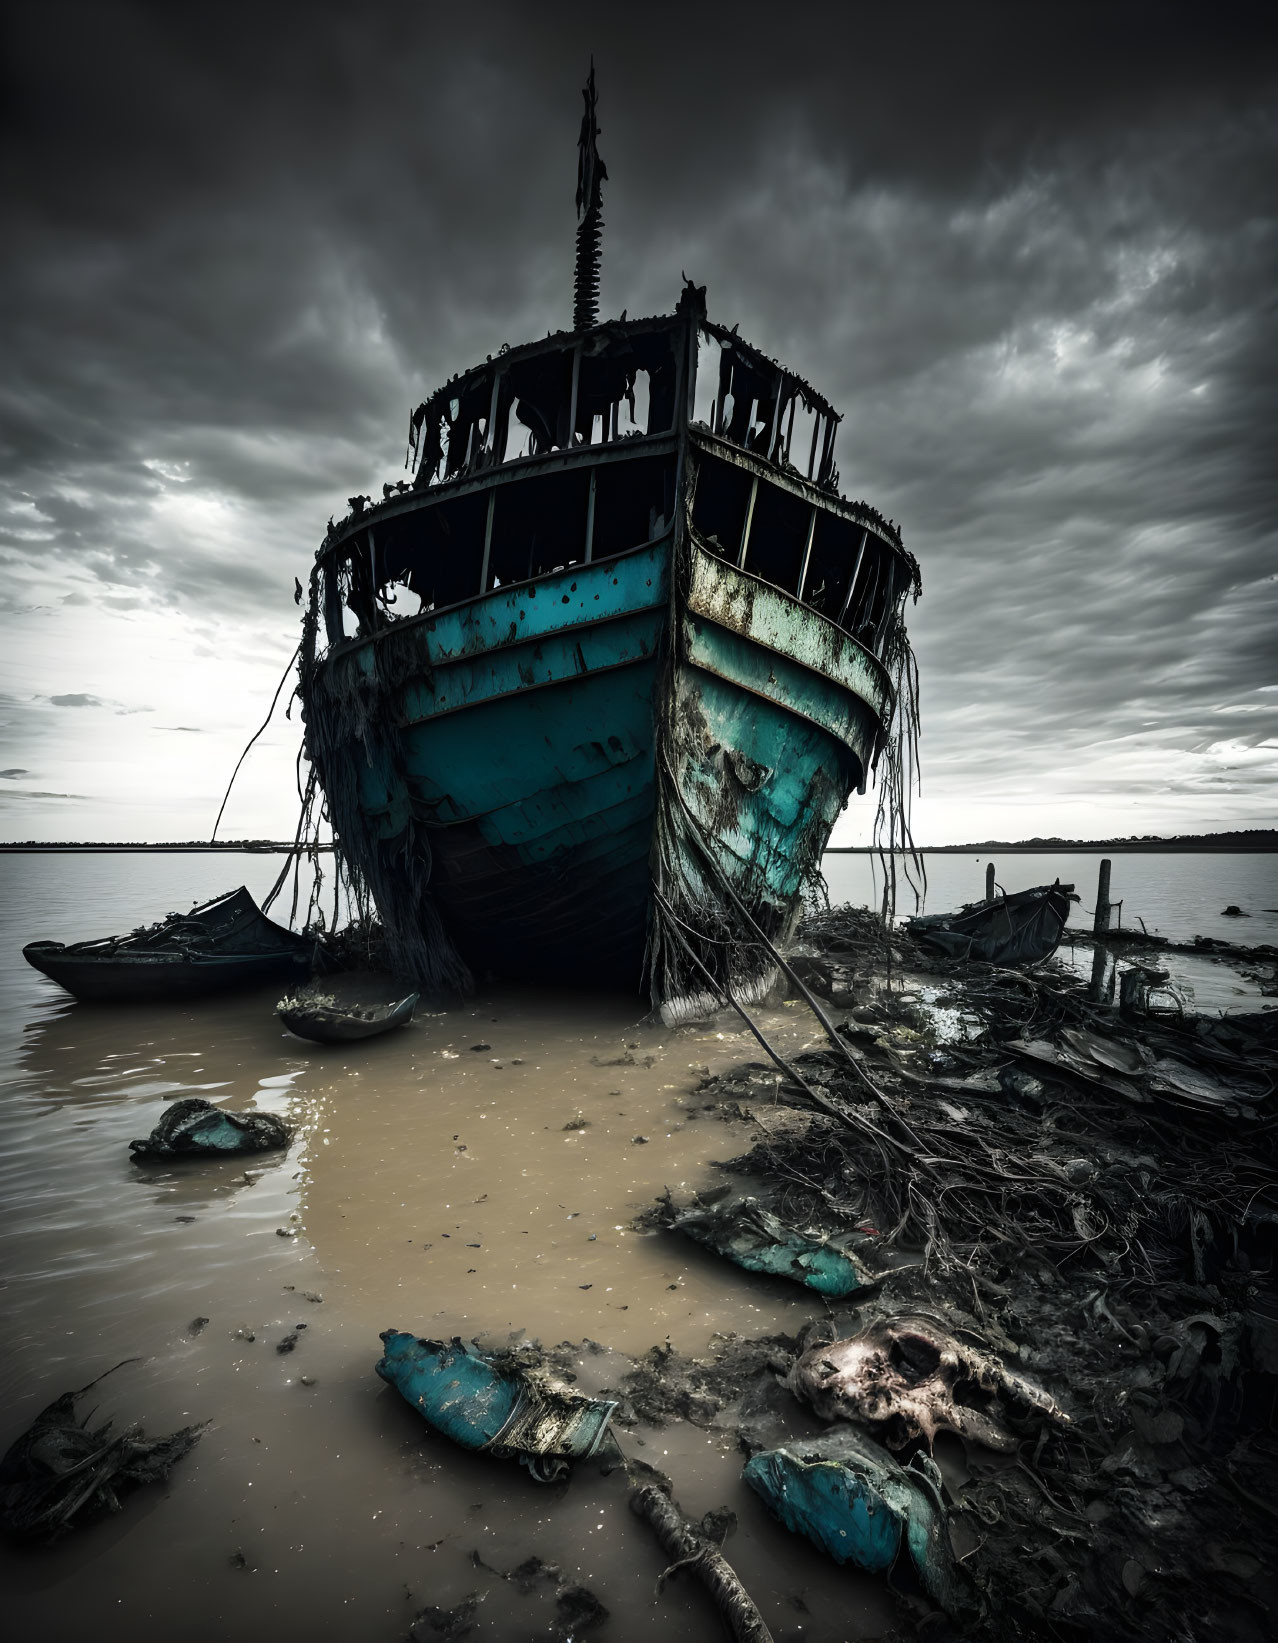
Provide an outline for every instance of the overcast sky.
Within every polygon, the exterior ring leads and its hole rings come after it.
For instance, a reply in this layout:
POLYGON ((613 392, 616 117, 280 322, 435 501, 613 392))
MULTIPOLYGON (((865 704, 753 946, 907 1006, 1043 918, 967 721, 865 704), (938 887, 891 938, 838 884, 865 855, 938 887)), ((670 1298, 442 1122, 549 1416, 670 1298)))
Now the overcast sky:
MULTIPOLYGON (((7 8, 0 107, 5 246, 0 269, 0 838, 182 838, 206 835, 233 763, 262 716, 298 637, 292 589, 345 497, 402 476, 407 411, 435 384, 488 354, 570 323, 579 86, 595 52, 607 183, 602 312, 669 312, 685 273, 707 287, 710 313, 806 375, 846 413, 837 449, 844 490, 894 518, 922 565, 924 594, 911 619, 922 679, 923 783, 914 829, 923 841, 1172 832, 1278 823, 1278 53, 1269 5, 1034 4, 550 5, 133 5, 18 2, 7 8)), ((223 827, 229 836, 292 836, 297 709, 250 755, 223 827)), ((835 842, 863 842, 873 801, 853 801, 835 842)))

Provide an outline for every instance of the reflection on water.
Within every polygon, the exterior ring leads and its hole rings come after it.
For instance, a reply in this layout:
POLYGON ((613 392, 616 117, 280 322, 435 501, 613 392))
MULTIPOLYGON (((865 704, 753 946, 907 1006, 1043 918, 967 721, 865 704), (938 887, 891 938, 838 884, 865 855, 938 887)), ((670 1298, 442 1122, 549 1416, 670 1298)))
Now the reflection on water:
MULTIPOLYGON (((613 1613, 609 1639, 716 1637, 719 1622, 693 1585, 674 1581, 652 1605, 663 1556, 626 1510, 623 1478, 581 1469, 565 1491, 540 1488, 520 1469, 466 1455, 434 1436, 373 1373, 382 1328, 594 1341, 629 1354, 665 1341, 700 1351, 717 1331, 795 1330, 820 1304, 779 1281, 748 1276, 690 1242, 634 1232, 633 1214, 660 1193, 711 1179, 713 1162, 745 1150, 753 1126, 708 1116, 694 1097, 704 1072, 759 1053, 742 1033, 644 1026, 634 1000, 500 988, 366 1045, 323 1048, 290 1037, 273 1016, 274 993, 137 1009, 75 1005, 20 960, 20 942, 40 934, 69 938, 132 927, 244 880, 260 895, 279 865, 271 858, 194 856, 0 857, 0 1075, 0 1239, 8 1282, 0 1291, 6 1440, 49 1398, 125 1358, 138 1358, 101 1386, 101 1409, 161 1432, 200 1418, 213 1423, 166 1492, 135 1497, 121 1516, 40 1554, 0 1553, 17 1628, 58 1638, 100 1630, 104 1613, 136 1641, 316 1635, 358 1643, 402 1637, 415 1611, 484 1591, 475 1636, 524 1640, 545 1627, 546 1611, 470 1561, 508 1570, 535 1552, 593 1586, 613 1613), (290 1149, 241 1159, 135 1164, 127 1149, 175 1098, 197 1094, 224 1105, 278 1112, 296 1126, 290 1149)), ((841 1571, 776 1526, 739 1481, 741 1457, 726 1433, 678 1425, 625 1438, 633 1453, 668 1470, 688 1511, 730 1503, 741 1525, 727 1549, 779 1631, 829 1640, 883 1634, 893 1613, 879 1584, 841 1571)), ((790 1050, 810 1042, 811 1019, 790 1008, 769 1023, 790 1050)), ((614 1369, 609 1354, 582 1352, 581 1387, 594 1391, 614 1369)))

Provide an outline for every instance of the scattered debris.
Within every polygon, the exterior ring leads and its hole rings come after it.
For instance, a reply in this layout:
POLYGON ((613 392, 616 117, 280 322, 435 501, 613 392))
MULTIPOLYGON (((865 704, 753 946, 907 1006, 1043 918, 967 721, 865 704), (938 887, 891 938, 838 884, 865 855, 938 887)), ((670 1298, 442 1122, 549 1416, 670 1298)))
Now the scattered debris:
POLYGON ((744 1478, 788 1529, 804 1535, 841 1564, 852 1564, 869 1572, 890 1572, 902 1554, 909 1559, 926 1593, 953 1617, 974 1621, 978 1612, 976 1598, 955 1561, 948 1535, 940 1472, 926 1455, 916 1455, 908 1468, 900 1466, 883 1448, 846 1426, 832 1435, 756 1454, 746 1463, 744 1478))
POLYGON ((727 1187, 698 1195, 697 1204, 681 1210, 665 1199, 667 1224, 750 1271, 786 1277, 832 1298, 842 1298, 877 1281, 877 1277, 860 1259, 855 1250, 870 1240, 861 1232, 827 1235, 815 1228, 796 1228, 785 1224, 754 1197, 737 1194, 727 1187))
POLYGON ((478 1593, 471 1593, 451 1608, 429 1605, 415 1616, 407 1635, 409 1643, 458 1643, 474 1631, 477 1610, 482 1599, 478 1593))
POLYGON ((301 1038, 324 1044, 348 1043, 370 1038, 410 1024, 421 994, 416 991, 407 991, 391 978, 362 973, 328 977, 324 982, 316 982, 282 998, 276 1007, 278 1016, 288 1030, 301 1038))
POLYGON ((922 1315, 897 1314, 881 1317, 853 1337, 824 1342, 806 1350, 790 1371, 789 1384, 795 1394, 826 1421, 853 1421, 875 1429, 890 1448, 898 1450, 922 1437, 930 1451, 938 1430, 946 1429, 998 1451, 1014 1451, 1019 1441, 1010 1426, 1015 1418, 1023 1436, 1027 1421, 1036 1429, 1045 1419, 1068 1425, 1068 1417, 1048 1394, 1005 1367, 995 1355, 959 1341, 940 1320, 922 1315))
MULTIPOLYGON (((1267 1424, 1278 1387, 1278 1309, 1270 1276, 1278 1217, 1278 1018, 1271 1014, 1206 1017, 1153 1012, 1129 1023, 1088 996, 1085 982, 1051 965, 1030 971, 935 956, 907 930, 886 931, 872 914, 846 908, 821 911, 801 931, 805 947, 833 950, 859 973, 909 977, 867 993, 826 1049, 771 1066, 740 1066, 698 1091, 707 1103, 787 1105, 808 1115, 804 1125, 765 1125, 753 1150, 727 1167, 786 1225, 879 1229, 881 1249, 914 1263, 893 1271, 892 1306, 851 1296, 787 1379, 819 1403, 829 1381, 829 1415, 880 1418, 880 1429, 917 1456, 942 1424, 965 1434, 966 1472, 948 1514, 967 1543, 963 1568, 986 1609, 981 1637, 1073 1636, 1119 1643, 1169 1636, 1261 1638, 1272 1594, 1245 1555, 1269 1530, 1267 1499, 1278 1452, 1267 1424), (941 1009, 976 1023, 959 1038, 936 1030, 941 1009), (942 1365, 945 1422, 931 1396, 942 1365)), ((760 1381, 743 1399, 736 1424, 770 1452, 820 1453, 792 1436, 779 1389, 760 1381)))
POLYGON ((512 1357, 504 1362, 493 1360, 456 1338, 447 1343, 388 1329, 381 1336, 386 1352, 375 1368, 435 1429, 465 1448, 486 1451, 500 1458, 517 1458, 538 1482, 555 1482, 567 1475, 572 1460, 592 1457, 605 1439, 616 1403, 587 1398, 546 1374, 512 1357))
POLYGON ((633 1512, 651 1525, 665 1553, 675 1560, 658 1581, 658 1593, 665 1580, 682 1567, 690 1567, 709 1591, 737 1643, 772 1643, 772 1634, 740 1580, 719 1549, 715 1540, 691 1524, 668 1494, 653 1483, 644 1483, 634 1491, 629 1502, 633 1512))
POLYGON ((62 1394, 39 1413, 31 1426, 14 1441, 0 1462, 0 1529, 17 1538, 58 1538, 85 1516, 120 1510, 120 1492, 132 1486, 164 1481, 175 1463, 191 1450, 204 1428, 203 1424, 185 1427, 163 1438, 148 1440, 140 1426, 132 1426, 111 1437, 111 1420, 94 1429, 76 1414, 76 1401, 105 1377, 100 1376, 78 1390, 62 1394))
POLYGON ((158 1124, 147 1139, 130 1141, 130 1152, 136 1159, 190 1156, 212 1156, 263 1151, 287 1146, 291 1138, 291 1128, 275 1115, 263 1112, 237 1113, 218 1108, 204 1098, 188 1097, 176 1102, 163 1113, 158 1124))

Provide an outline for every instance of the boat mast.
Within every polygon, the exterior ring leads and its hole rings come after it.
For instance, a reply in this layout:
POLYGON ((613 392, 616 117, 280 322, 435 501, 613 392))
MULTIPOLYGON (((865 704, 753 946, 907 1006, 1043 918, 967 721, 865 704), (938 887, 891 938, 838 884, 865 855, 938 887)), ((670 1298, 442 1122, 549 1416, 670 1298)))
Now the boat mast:
POLYGON ((596 116, 596 95, 593 56, 587 85, 583 88, 584 110, 579 140, 579 164, 576 200, 578 219, 574 284, 574 306, 573 329, 579 331, 594 327, 598 322, 598 309, 602 227, 602 184, 608 173, 597 149, 598 126, 596 116))

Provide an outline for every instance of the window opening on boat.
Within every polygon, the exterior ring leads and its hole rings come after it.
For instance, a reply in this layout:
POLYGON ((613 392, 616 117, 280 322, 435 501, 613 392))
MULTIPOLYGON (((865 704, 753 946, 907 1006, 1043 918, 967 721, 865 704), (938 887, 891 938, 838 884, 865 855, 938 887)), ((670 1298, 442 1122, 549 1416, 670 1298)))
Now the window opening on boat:
POLYGON ((805 603, 837 623, 845 606, 861 529, 842 517, 819 509, 813 528, 807 580, 803 596, 805 603))
POLYGON ((713 552, 735 563, 740 549, 750 498, 752 476, 742 468, 711 456, 702 456, 698 463, 692 516, 694 526, 705 543, 713 552))
POLYGON ((756 497, 748 549, 744 569, 790 594, 797 594, 812 512, 811 505, 776 485, 760 482, 756 497))

